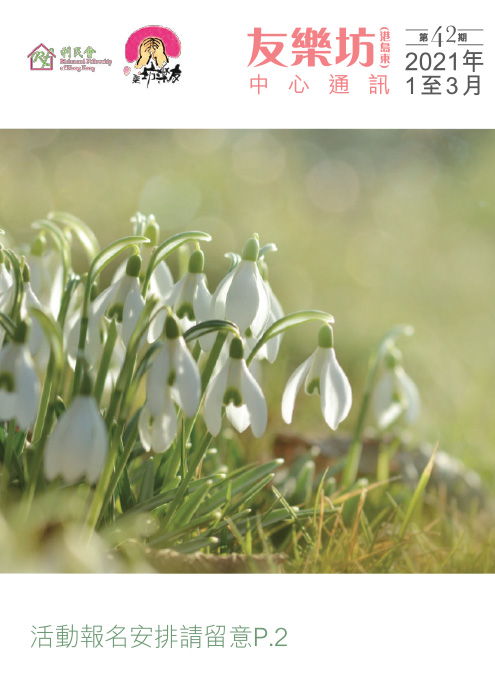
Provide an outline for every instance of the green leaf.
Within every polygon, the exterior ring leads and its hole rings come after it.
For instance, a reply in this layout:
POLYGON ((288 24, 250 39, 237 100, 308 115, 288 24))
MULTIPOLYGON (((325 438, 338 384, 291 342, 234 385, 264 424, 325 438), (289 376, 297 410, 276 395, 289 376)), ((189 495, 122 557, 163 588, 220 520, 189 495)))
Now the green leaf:
POLYGON ((197 489, 186 498, 181 506, 177 510, 172 521, 175 527, 179 527, 188 523, 193 517, 213 486, 213 481, 209 479, 203 483, 201 487, 197 489))
POLYGON ((67 212, 56 211, 48 214, 48 219, 57 221, 70 229, 79 239, 87 255, 90 262, 96 257, 100 249, 99 243, 95 235, 86 223, 77 217, 67 212))
POLYGON ((214 510, 219 507, 223 507, 228 497, 229 490, 232 498, 239 493, 247 490, 262 479, 273 472, 278 467, 283 464, 283 460, 278 459, 269 462, 260 466, 257 466, 248 470, 240 476, 234 478, 230 477, 220 486, 208 501, 208 509, 214 510))
POLYGON ((13 337, 16 329, 16 327, 12 320, 7 315, 0 311, 0 325, 2 325, 4 329, 11 338, 13 337))
MULTIPOLYGON (((205 232, 197 231, 191 231, 177 234, 171 237, 158 246, 151 257, 143 283, 143 296, 146 296, 149 283, 153 272, 159 263, 163 261, 173 252, 186 243, 193 241, 202 241, 207 242, 211 241, 211 236, 205 232)), ((134 236, 134 239, 139 238, 134 236)))
POLYGON ((151 457, 144 466, 144 471, 137 502, 141 504, 152 498, 153 494, 154 476, 154 461, 151 457))
POLYGON ((398 538, 399 542, 403 539, 417 506, 429 481, 434 464, 435 457, 438 446, 438 441, 435 446, 432 454, 419 480, 410 502, 409 506, 407 510, 399 532, 398 538))
POLYGON ((133 247, 138 247, 139 243, 145 243, 149 241, 148 237, 141 236, 127 236, 116 241, 103 249, 96 257, 91 264, 88 275, 88 287, 90 288, 98 276, 109 263, 113 261, 116 257, 126 250, 133 247))
POLYGON ((319 321, 323 323, 334 323, 334 317, 326 312, 315 310, 308 310, 289 314, 274 322, 264 333, 250 354, 247 360, 248 367, 261 348, 270 340, 280 334, 290 329, 311 321, 319 321))
POLYGON ((260 249, 258 257, 258 260, 262 259, 265 257, 267 253, 271 252, 275 252, 279 251, 275 243, 270 243, 265 245, 260 249))
POLYGON ((239 335, 239 330, 236 324, 229 321, 217 320, 210 320, 197 324, 184 333, 183 337, 186 342, 191 342, 209 333, 221 331, 227 331, 239 335))

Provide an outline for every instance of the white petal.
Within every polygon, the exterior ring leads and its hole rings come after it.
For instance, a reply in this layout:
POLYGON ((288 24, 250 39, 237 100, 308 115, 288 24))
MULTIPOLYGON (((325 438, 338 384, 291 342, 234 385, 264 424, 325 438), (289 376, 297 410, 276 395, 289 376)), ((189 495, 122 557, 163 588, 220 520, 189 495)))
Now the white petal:
MULTIPOLYGON (((390 424, 390 415, 388 412, 391 405, 395 403, 400 408, 400 402, 394 402, 395 381, 391 371, 386 371, 379 380, 375 387, 372 398, 372 407, 376 422, 380 429, 386 429, 390 424)), ((398 416, 394 415, 393 420, 396 420, 398 416)))
POLYGON ((162 334, 167 314, 166 308, 164 307, 157 311, 154 315, 150 324, 148 332, 148 342, 151 344, 155 342, 162 334))
POLYGON ((113 301, 119 294, 122 285, 127 275, 124 276, 124 277, 118 280, 109 287, 100 293, 90 305, 88 317, 99 320, 106 313, 107 309, 113 301))
POLYGON ((249 414, 252 431, 255 437, 261 437, 266 430, 267 420, 267 408, 265 399, 262 390, 248 369, 244 360, 241 363, 242 372, 241 377, 241 385, 243 402, 246 404, 249 414))
POLYGON ((227 294, 225 314, 227 319, 236 323, 243 334, 251 325, 257 314, 260 302, 260 293, 258 285, 256 273, 258 272, 256 263, 249 261, 241 261, 235 270, 231 284, 227 294))
POLYGON ((13 281, 11 273, 6 269, 5 264, 1 263, 0 266, 0 295, 1 295, 8 291, 13 285, 13 281))
POLYGON ((92 413, 91 418, 91 436, 87 461, 86 474, 87 480, 91 485, 97 482, 103 470, 108 452, 108 436, 105 423, 98 409, 97 403, 93 397, 87 397, 92 400, 91 409, 92 413))
POLYGON ((223 400, 227 386, 227 382, 229 373, 230 359, 228 359, 216 376, 210 382, 206 394, 204 406, 204 414, 206 425, 210 433, 214 436, 218 435, 221 428, 223 400))
POLYGON ((32 361, 24 345, 23 349, 18 361, 16 369, 15 384, 15 390, 17 394, 17 413, 16 417, 18 426, 23 430, 27 429, 33 426, 37 415, 39 398, 39 383, 35 369, 32 361))
POLYGON ((13 419, 17 414, 18 396, 16 392, 8 392, 0 388, 0 421, 9 421, 13 419))
POLYGON ((330 348, 325 351, 326 357, 322 369, 320 381, 321 406, 324 419, 329 426, 335 431, 338 426, 347 416, 350 410, 352 403, 352 390, 348 379, 338 362, 336 358, 334 348, 330 348))
MULTIPOLYGON (((264 345, 265 355, 267 360, 272 363, 276 360, 279 350, 282 337, 281 333, 270 340, 264 345)), ((266 327, 267 328, 273 324, 277 320, 271 311, 269 315, 267 322, 266 327)))
POLYGON ((88 397, 77 396, 64 414, 60 417, 47 441, 44 458, 45 466, 45 474, 49 480, 59 475, 68 483, 73 483, 80 480, 84 475, 86 467, 86 451, 89 434, 87 430, 87 422, 85 416, 85 403, 83 399, 88 397))
POLYGON ((260 336, 266 327, 270 311, 270 302, 268 292, 265 284, 258 270, 257 266, 255 266, 255 277, 258 290, 258 295, 259 301, 256 315, 251 324, 251 329, 254 337, 260 336))
POLYGON ((292 422, 295 400, 298 393, 303 383, 305 378, 309 371, 313 362, 316 352, 316 350, 311 356, 296 369, 287 382, 282 399, 282 416, 284 421, 289 424, 292 422))
POLYGON ((171 363, 170 348, 166 342, 165 345, 158 351, 147 377, 146 388, 147 405, 151 415, 156 416, 160 414, 165 410, 166 390, 170 373, 172 369, 171 363))
POLYGON ((200 323, 210 319, 211 317, 211 313, 212 297, 206 286, 206 279, 204 273, 196 273, 196 283, 193 300, 193 305, 195 317, 197 322, 200 323))
MULTIPOLYGON (((21 317, 24 321, 29 315, 29 310, 33 308, 42 310, 42 306, 32 289, 30 283, 25 283, 24 288, 24 293, 21 306, 21 317)), ((32 355, 35 355, 39 350, 42 342, 45 337, 40 323, 34 318, 32 324, 28 337, 28 341, 29 349, 32 355)))
POLYGON ((139 416, 138 423, 138 430, 142 446, 145 451, 148 452, 151 450, 151 428, 152 417, 148 409, 146 403, 142 408, 139 416))
POLYGON ((165 261, 161 261, 151 275, 149 291, 150 295, 157 296, 161 301, 166 301, 172 290, 174 284, 172 275, 165 261))
POLYGON ((180 297, 183 289, 189 279, 189 273, 185 273, 187 274, 176 283, 174 285, 167 300, 167 304, 175 308, 177 301, 180 297))
POLYGON ((380 430, 385 430, 397 421, 404 413, 405 408, 405 404, 398 401, 394 401, 389 404, 387 408, 382 411, 381 412, 377 419, 377 425, 380 430))
POLYGON ((176 376, 175 387, 177 391, 177 402, 188 417, 193 417, 198 409, 201 393, 201 378, 198 368, 184 341, 181 337, 176 339, 175 355, 174 355, 176 376))
POLYGON ((139 282, 138 278, 133 278, 124 306, 123 312, 122 331, 122 338, 125 345, 127 346, 134 331, 141 314, 145 306, 144 300, 141 294, 139 282))
MULTIPOLYGON (((320 383, 322 370, 327 354, 326 350, 324 348, 318 347, 315 352, 313 361, 307 375, 305 383, 305 392, 310 395, 309 389, 311 384, 316 380, 320 383)), ((321 392, 321 386, 320 388, 320 394, 321 392)))
POLYGON ((177 434, 177 416, 175 407, 171 399, 168 400, 165 411, 161 414, 155 417, 151 430, 151 445, 154 452, 159 453, 165 452, 170 446, 174 440, 177 434))
POLYGON ((14 289, 12 285, 9 289, 0 294, 0 311, 9 315, 12 310, 12 306, 13 294, 14 289))
POLYGON ((114 285, 118 282, 125 276, 127 267, 128 260, 124 259, 118 266, 112 278, 111 284, 110 286, 114 285))
POLYGON ((225 319, 226 300, 233 278, 236 268, 234 268, 222 279, 212 297, 211 306, 211 317, 215 319, 225 319))
POLYGON ((250 424, 250 417, 248 409, 246 405, 244 404, 238 407, 230 403, 226 408, 226 415, 228 419, 236 430, 240 433, 244 432, 250 424))
POLYGON ((405 372, 402 367, 396 367, 395 372, 396 376, 400 384, 407 406, 404 417, 406 422, 410 424, 415 422, 419 416, 421 407, 419 392, 415 384, 405 372))

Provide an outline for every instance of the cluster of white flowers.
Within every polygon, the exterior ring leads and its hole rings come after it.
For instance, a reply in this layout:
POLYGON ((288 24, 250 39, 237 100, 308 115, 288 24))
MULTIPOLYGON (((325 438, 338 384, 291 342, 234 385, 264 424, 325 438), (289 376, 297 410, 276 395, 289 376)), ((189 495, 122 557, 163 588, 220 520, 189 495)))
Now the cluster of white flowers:
MULTIPOLYGON (((90 483, 97 482, 109 454, 109 430, 113 416, 105 422, 100 408, 103 380, 108 396, 112 396, 129 353, 149 352, 146 380, 146 398, 136 422, 143 450, 164 453, 175 441, 179 431, 179 411, 190 420, 198 414, 204 397, 202 416, 211 436, 219 435, 224 414, 239 433, 250 427, 255 438, 264 434, 267 423, 267 407, 263 391, 249 368, 251 359, 276 361, 283 330, 284 312, 268 282, 264 248, 261 252, 257 234, 248 240, 240 256, 232 255, 232 267, 213 293, 208 290, 204 255, 197 242, 185 275, 175 283, 164 259, 155 259, 160 229, 153 218, 137 214, 134 220, 136 240, 131 256, 119 266, 109 287, 98 294, 93 280, 89 278, 67 292, 74 274, 63 267, 58 251, 46 248, 44 236, 39 235, 25 259, 0 250, 0 343, 0 420, 13 421, 20 430, 31 431, 39 419, 40 377, 46 376, 50 348, 48 335, 35 309, 58 323, 68 364, 76 373, 67 408, 57 420, 45 411, 41 428, 45 430, 44 474, 50 480, 60 476, 69 484, 85 478, 90 483), (218 333, 227 335, 227 330, 234 332, 203 387, 199 368, 210 354, 218 333), (198 323, 201 327, 194 357, 186 341, 198 323), (134 339, 149 303, 152 310, 142 333, 134 339), (96 399, 92 389, 94 379, 101 390, 96 399), (282 331, 272 332, 278 323, 282 331)), ((350 383, 336 359, 330 315, 311 311, 322 316, 317 349, 290 377, 282 396, 282 418, 291 423, 296 396, 304 382, 306 394, 319 394, 324 421, 334 430, 349 415, 352 399, 350 383)), ((389 424, 397 411, 415 412, 417 403, 410 383, 397 365, 379 387, 375 405, 382 405, 380 425, 389 424)))

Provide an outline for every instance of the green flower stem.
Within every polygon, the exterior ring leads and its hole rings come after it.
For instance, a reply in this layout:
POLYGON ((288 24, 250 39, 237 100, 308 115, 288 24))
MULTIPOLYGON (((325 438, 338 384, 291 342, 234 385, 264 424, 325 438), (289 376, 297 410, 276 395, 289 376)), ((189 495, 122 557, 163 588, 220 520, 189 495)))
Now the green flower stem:
POLYGON ((141 243, 147 242, 150 240, 143 236, 132 236, 122 238, 103 249, 95 258, 90 266, 87 277, 84 291, 84 295, 81 313, 81 323, 73 385, 71 397, 74 397, 79 391, 83 368, 87 331, 89 323, 89 310, 92 287, 98 276, 108 264, 114 260, 120 253, 129 248, 135 248, 141 243))
POLYGON ((206 233, 198 231, 190 231, 177 234, 171 237, 159 245, 154 251, 150 259, 143 282, 142 289, 142 296, 146 298, 152 274, 159 263, 163 261, 173 252, 186 243, 196 241, 203 241, 207 242, 211 241, 211 236, 206 233))
POLYGON ((125 397, 126 389, 131 383, 135 365, 136 356, 127 352, 124 363, 111 396, 110 404, 105 419, 107 428, 109 431, 116 416, 122 397, 125 397))
POLYGON ((265 331, 245 362, 249 366, 261 348, 272 339, 281 333, 289 329, 311 321, 319 321, 325 323, 334 323, 334 318, 328 313, 316 310, 309 310, 289 314, 277 320, 265 331))
POLYGON ((39 408, 33 432, 32 444, 35 444, 39 441, 42 435, 52 390, 55 368, 53 356, 51 353, 50 356, 43 385, 39 408))
POLYGON ((363 436, 366 418, 381 361, 395 339, 397 337, 401 335, 410 335, 414 332, 411 326, 401 325, 394 328, 386 334, 380 343, 377 351, 372 354, 369 361, 364 393, 355 429, 353 435, 342 477, 342 484, 345 488, 349 488, 356 481, 363 443, 363 436))
MULTIPOLYGON (((193 428, 198 416, 203 398, 215 367, 217 363, 226 338, 226 332, 219 332, 210 353, 202 374, 201 383, 202 381, 202 388, 201 399, 196 413, 194 417, 186 419, 184 424, 185 440, 185 445, 188 442, 193 428)), ((180 440, 177 440, 176 444, 168 465, 164 482, 167 483, 176 476, 181 462, 182 445, 180 440)))
POLYGON ((113 430, 109 450, 104 468, 96 487, 93 499, 87 515, 86 524, 90 531, 93 531, 97 526, 106 496, 115 468, 117 462, 119 449, 123 433, 123 427, 119 430, 113 430))
POLYGON ((120 479, 128 462, 130 455, 138 437, 138 423, 136 420, 122 453, 116 462, 115 469, 111 474, 110 481, 103 498, 98 515, 96 517, 96 523, 100 524, 102 516, 111 500, 120 479))
POLYGON ((4 462, 9 472, 11 471, 12 458, 14 445, 14 441, 16 433, 16 423, 15 419, 11 419, 8 424, 7 437, 5 445, 4 462))
POLYGON ((12 265, 14 276, 15 294, 12 309, 9 315, 12 321, 16 324, 19 319, 19 314, 21 306, 22 298, 24 291, 21 268, 21 264, 17 256, 14 251, 4 249, 4 252, 8 257, 12 265))
POLYGON ((113 352, 117 338, 118 333, 117 332, 116 320, 113 318, 109 328, 107 337, 97 376, 94 389, 94 395, 99 405, 100 403, 104 388, 106 378, 110 365, 113 352))
MULTIPOLYGON (((85 292, 82 314, 76 361, 72 389, 71 398, 78 394, 82 376, 84 360, 84 353, 86 342, 87 331, 89 323, 88 311, 89 303, 89 293, 88 296, 88 301, 86 304, 86 289, 85 292)), ((85 287, 88 289, 89 283, 89 276, 85 287)))
MULTIPOLYGON (((182 480, 174 498, 168 509, 162 525, 160 529, 160 534, 165 533, 178 507, 181 503, 188 487, 199 465, 207 451, 211 443, 213 436, 206 430, 204 434, 199 447, 194 456, 190 459, 185 476, 182 480)), ((179 445, 179 455, 181 450, 179 445)))

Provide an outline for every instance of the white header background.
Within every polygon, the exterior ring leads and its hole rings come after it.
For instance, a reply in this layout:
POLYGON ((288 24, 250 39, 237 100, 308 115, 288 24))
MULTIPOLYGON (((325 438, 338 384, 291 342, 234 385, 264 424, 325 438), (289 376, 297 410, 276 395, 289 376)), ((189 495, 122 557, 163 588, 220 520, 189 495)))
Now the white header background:
MULTIPOLYGON (((494 28, 491 6, 486 2, 326 2, 168 2, 64 2, 3 3, 0 25, 1 85, 0 128, 294 128, 491 128, 494 124, 494 28), (258 96, 248 80, 262 70, 248 66, 253 40, 247 36, 257 25, 265 32, 287 33, 287 47, 291 47, 290 33, 298 26, 326 27, 333 34, 342 26, 353 32, 363 25, 372 33, 387 25, 391 33, 390 95, 328 96, 328 76, 333 70, 322 66, 289 68, 262 67, 278 86, 258 96), (406 84, 405 59, 406 28, 448 26, 484 28, 481 96, 410 97, 406 84), (182 43, 181 80, 173 85, 135 85, 123 74, 125 41, 134 30, 154 23, 174 29, 182 43), (58 53, 63 46, 93 46, 96 59, 111 58, 112 66, 98 66, 95 73, 69 71, 31 72, 27 56, 41 41, 58 53), (298 96, 287 89, 295 74, 308 81, 309 91, 298 96)), ((5 576, 0 576, 0 688, 4 697, 70 698, 133 697, 167 697, 174 691, 187 698, 315 697, 378 698, 487 697, 493 695, 493 576, 402 576, 5 576), (153 625, 166 624, 217 624, 288 628, 288 647, 240 650, 74 649, 31 649, 31 626, 49 624, 153 625)))
MULTIPOLYGON (((2 70, 0 128, 437 128, 490 128, 493 124, 494 66, 492 8, 488 2, 435 2, 420 0, 406 4, 394 2, 274 2, 255 0, 243 4, 217 0, 207 2, 139 3, 126 0, 117 4, 91 0, 80 2, 4 3, 0 26, 0 46, 2 70), (413 74, 405 72, 408 35, 406 28, 428 27, 432 33, 438 26, 483 29, 483 63, 480 96, 447 95, 433 96, 410 95, 406 80, 413 74), (126 40, 135 30, 154 23, 175 30, 183 45, 179 60, 182 76, 176 84, 133 85, 131 76, 124 76, 126 40), (253 39, 247 36, 257 25, 266 33, 286 33, 286 62, 292 63, 292 31, 297 27, 328 28, 332 47, 331 66, 266 66, 248 68, 253 39), (391 31, 391 66, 381 70, 376 55, 373 73, 388 74, 389 95, 370 95, 366 79, 371 70, 356 64, 347 70, 346 63, 334 66, 337 30, 342 26, 352 33, 365 26, 370 33, 377 33, 383 25, 391 31), (95 72, 60 71, 59 65, 61 47, 90 46, 96 50, 95 59, 111 58, 112 66, 98 66, 95 72), (40 42, 55 49, 57 67, 52 71, 30 71, 27 56, 40 42), (329 95, 329 74, 350 73, 350 95, 329 95), (304 94, 296 94, 288 87, 296 74, 310 86, 304 94), (266 90, 250 89, 250 78, 259 74, 270 81, 266 90)), ((441 48, 448 54, 452 44, 441 48)))

